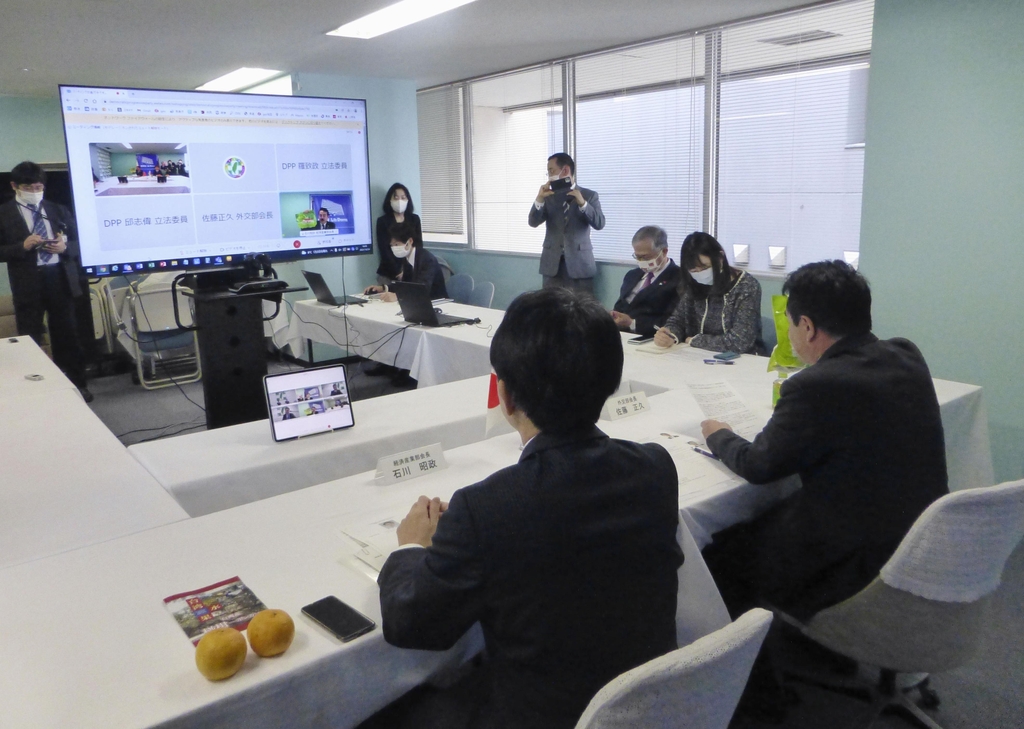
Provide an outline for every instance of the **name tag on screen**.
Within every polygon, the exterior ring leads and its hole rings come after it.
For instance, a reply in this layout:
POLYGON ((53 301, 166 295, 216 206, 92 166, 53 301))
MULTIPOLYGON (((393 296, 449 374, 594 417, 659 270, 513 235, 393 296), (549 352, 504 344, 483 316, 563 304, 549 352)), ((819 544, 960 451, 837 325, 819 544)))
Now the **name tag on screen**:
POLYGON ((384 457, 378 460, 374 483, 395 483, 407 480, 443 469, 448 468, 440 442, 431 445, 384 457))
POLYGON ((605 403, 604 418, 612 421, 639 414, 649 412, 650 406, 645 393, 641 391, 611 398, 605 403))

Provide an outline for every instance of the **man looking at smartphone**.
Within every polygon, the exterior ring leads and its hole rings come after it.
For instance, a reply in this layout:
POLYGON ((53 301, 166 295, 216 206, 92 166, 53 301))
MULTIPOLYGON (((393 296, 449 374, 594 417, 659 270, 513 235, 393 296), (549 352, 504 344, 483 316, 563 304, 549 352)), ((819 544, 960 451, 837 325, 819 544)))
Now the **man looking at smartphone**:
POLYGON ((658 328, 662 327, 678 303, 678 287, 681 277, 681 270, 669 257, 667 233, 659 226, 644 226, 635 233, 632 240, 633 256, 637 263, 637 268, 629 270, 624 277, 619 298, 610 313, 619 329, 652 338, 658 328))
POLYGON ((683 558, 675 537, 678 524, 677 473, 664 448, 610 439, 594 426, 604 403, 620 383, 623 359, 620 335, 609 314, 591 297, 557 288, 525 293, 513 301, 493 339, 490 355, 503 414, 519 433, 524 447, 517 463, 455 493, 449 504, 422 496, 398 528, 399 549, 390 555, 378 579, 385 640, 399 647, 440 650, 450 648, 476 621, 481 623, 487 647, 487 662, 447 691, 422 695, 408 707, 403 720, 366 726, 441 727, 447 729, 500 726, 512 729, 571 729, 594 694, 613 677, 675 648, 676 575, 683 558))
POLYGON ((528 218, 529 226, 536 228, 544 221, 546 228, 540 262, 540 272, 543 277, 543 287, 564 287, 593 294, 593 279, 597 271, 590 236, 590 229, 601 230, 605 225, 605 219, 596 191, 577 187, 575 177, 576 168, 572 157, 564 153, 558 153, 548 158, 547 165, 548 182, 541 186, 528 218))
POLYGON ((79 273, 79 252, 74 217, 65 207, 44 199, 46 172, 37 164, 26 160, 10 170, 15 199, 0 205, 0 262, 6 262, 14 304, 17 329, 20 334, 31 336, 37 343, 42 344, 44 312, 47 316, 53 360, 80 391, 88 403, 94 398, 86 387, 84 360, 74 313, 74 298, 82 295, 79 273))

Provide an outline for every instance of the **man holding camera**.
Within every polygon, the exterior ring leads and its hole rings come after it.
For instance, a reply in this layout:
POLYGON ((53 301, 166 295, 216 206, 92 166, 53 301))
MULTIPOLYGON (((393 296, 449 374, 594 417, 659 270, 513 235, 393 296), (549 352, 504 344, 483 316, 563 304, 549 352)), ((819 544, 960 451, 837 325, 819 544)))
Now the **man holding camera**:
POLYGON ((38 164, 26 160, 10 170, 15 199, 0 206, 0 262, 6 262, 14 302, 16 323, 19 334, 31 336, 37 343, 42 343, 44 312, 47 316, 53 360, 78 388, 88 403, 94 398, 86 387, 84 355, 80 344, 74 309, 74 298, 83 294, 79 278, 79 252, 74 217, 64 206, 43 199, 46 173, 38 164))
POLYGON ((593 294, 593 279, 597 271, 590 236, 590 229, 601 230, 606 225, 597 192, 575 186, 575 162, 569 154, 560 153, 550 156, 547 162, 548 182, 542 185, 529 214, 528 222, 531 227, 537 227, 543 222, 547 224, 540 262, 544 288, 557 287, 568 288, 593 294))

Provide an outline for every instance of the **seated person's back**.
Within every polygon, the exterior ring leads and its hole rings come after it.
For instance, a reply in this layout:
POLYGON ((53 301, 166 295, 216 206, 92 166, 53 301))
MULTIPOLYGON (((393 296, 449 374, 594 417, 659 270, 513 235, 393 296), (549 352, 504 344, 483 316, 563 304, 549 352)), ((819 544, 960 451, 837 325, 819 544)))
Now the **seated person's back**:
POLYGON ((418 503, 399 529, 399 542, 429 544, 428 549, 404 549, 391 554, 379 578, 385 639, 402 647, 436 649, 448 648, 475 622, 481 622, 488 650, 476 727, 573 727, 594 693, 612 678, 675 647, 676 574, 683 557, 675 538, 678 521, 677 475, 672 461, 663 448, 610 439, 594 427, 604 402, 615 390, 621 377, 622 347, 616 326, 595 300, 558 288, 523 294, 509 308, 490 348, 502 410, 526 443, 518 463, 458 492, 438 519, 439 502, 418 503), (436 533, 423 539, 416 536, 425 511, 435 510, 436 533), (553 363, 548 355, 557 348, 561 356, 553 363))

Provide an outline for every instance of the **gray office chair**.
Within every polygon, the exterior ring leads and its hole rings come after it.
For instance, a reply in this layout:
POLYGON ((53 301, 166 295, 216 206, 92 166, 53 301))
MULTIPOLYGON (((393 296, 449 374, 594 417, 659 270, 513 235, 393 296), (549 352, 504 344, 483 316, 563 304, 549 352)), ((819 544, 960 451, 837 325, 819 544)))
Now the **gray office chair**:
POLYGON ((939 699, 927 685, 927 674, 950 670, 965 664, 976 653, 992 594, 1000 583, 1005 562, 1024 535, 1024 480, 989 487, 961 490, 942 497, 925 509, 873 583, 849 599, 815 615, 804 626, 788 616, 779 616, 798 627, 808 638, 852 660, 880 669, 876 685, 857 678, 822 681, 821 675, 790 675, 798 680, 845 693, 858 689, 871 703, 860 726, 869 727, 886 708, 893 707, 928 729, 942 729, 906 695, 918 687, 924 705, 934 709, 939 699), (899 673, 916 681, 896 680, 899 673))
POLYGON ((447 282, 454 274, 454 272, 450 264, 441 256, 435 254, 435 257, 441 267, 444 280, 447 282))
POLYGON ((467 302, 471 305, 486 308, 490 308, 493 301, 494 293, 494 284, 491 282, 483 282, 476 285, 472 291, 467 302))
MULTIPOLYGON (((153 389, 198 381, 202 376, 196 331, 179 329, 174 317, 171 284, 163 281, 156 282, 144 280, 132 284, 128 300, 131 322, 134 335, 132 339, 133 353, 137 369, 136 377, 145 389, 153 389)), ((179 313, 183 326, 192 326, 191 304, 179 302, 179 313)))
POLYGON ((475 287, 474 279, 468 274, 461 273, 453 276, 446 282, 446 288, 449 297, 459 304, 467 304, 475 287))
POLYGON ((684 647, 652 660, 613 679, 596 694, 576 725, 576 729, 634 729, 638 727, 665 729, 726 729, 736 708, 755 659, 772 622, 772 613, 756 608, 741 616, 734 622, 684 647))
POLYGON ((760 336, 766 350, 766 354, 770 356, 778 342, 774 319, 771 317, 761 316, 761 332, 760 336))

